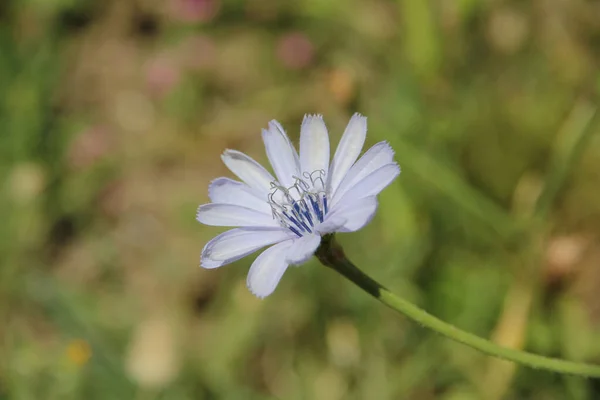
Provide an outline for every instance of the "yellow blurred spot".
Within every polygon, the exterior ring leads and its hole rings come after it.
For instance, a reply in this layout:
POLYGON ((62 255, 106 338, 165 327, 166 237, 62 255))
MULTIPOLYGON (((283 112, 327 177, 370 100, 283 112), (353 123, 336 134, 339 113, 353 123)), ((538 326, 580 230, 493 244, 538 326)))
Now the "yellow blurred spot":
POLYGON ((325 369, 319 373, 314 381, 314 394, 312 398, 319 400, 323 399, 334 400, 347 398, 348 390, 348 383, 344 376, 340 371, 330 366, 329 368, 325 369))
POLYGON ((354 90, 355 86, 354 77, 350 72, 343 70, 339 69, 331 72, 329 76, 328 85, 329 90, 332 94, 336 101, 342 104, 346 104, 351 101, 354 94, 354 90))
POLYGON ((70 342, 67 348, 67 357, 69 361, 77 366, 83 366, 88 362, 92 355, 91 347, 89 345, 85 340, 78 339, 70 342))
POLYGON ((491 43, 497 50, 511 55, 521 49, 526 39, 529 32, 529 28, 527 20, 525 16, 517 11, 505 8, 492 12, 488 25, 488 38, 491 43))
POLYGON ((328 324, 326 336, 329 353, 332 362, 336 365, 342 367, 357 365, 360 361, 361 354, 359 334, 354 324, 348 320, 338 319, 328 324))
POLYGON ((180 366, 180 359, 177 349, 178 345, 173 321, 161 315, 157 315, 140 322, 133 333, 130 342, 126 362, 126 369, 130 377, 140 385, 148 389, 159 389, 171 383, 177 376, 180 366))
POLYGON ((46 184, 46 179, 44 171, 40 166, 34 163, 21 163, 16 165, 9 175, 8 184, 9 195, 16 201, 21 204, 29 202, 37 198, 39 194, 43 191, 46 184))

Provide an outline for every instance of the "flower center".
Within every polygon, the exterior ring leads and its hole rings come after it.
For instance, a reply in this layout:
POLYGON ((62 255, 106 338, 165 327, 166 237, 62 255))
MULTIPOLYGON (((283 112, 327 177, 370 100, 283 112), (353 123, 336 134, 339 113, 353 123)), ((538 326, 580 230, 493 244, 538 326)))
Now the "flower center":
POLYGON ((315 226, 322 222, 328 211, 328 203, 325 188, 325 170, 318 170, 311 173, 305 172, 302 178, 294 176, 295 182, 291 187, 284 187, 275 182, 271 182, 272 191, 268 196, 268 202, 271 207, 273 218, 277 220, 282 226, 287 228, 299 237, 309 233, 313 233, 315 226))

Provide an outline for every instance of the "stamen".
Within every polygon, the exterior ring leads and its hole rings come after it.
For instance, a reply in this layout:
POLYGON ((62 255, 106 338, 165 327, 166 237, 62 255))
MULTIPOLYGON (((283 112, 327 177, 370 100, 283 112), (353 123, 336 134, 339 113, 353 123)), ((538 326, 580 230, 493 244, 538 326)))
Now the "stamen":
POLYGON ((314 199, 312 195, 309 195, 308 197, 312 204, 313 209, 318 218, 320 222, 323 222, 323 213, 320 209, 318 204, 317 203, 314 199))
POLYGON ((288 226, 289 231, 290 230, 299 237, 302 237, 302 233, 301 235, 295 228, 288 226))
POLYGON ((316 224, 323 222, 328 210, 328 202, 326 197, 324 180, 325 174, 325 170, 318 170, 311 173, 305 172, 302 174, 303 178, 293 176, 295 183, 289 187, 280 186, 277 182, 271 182, 271 191, 267 198, 272 211, 273 218, 279 222, 281 226, 287 228, 297 236, 300 237, 307 233, 312 233, 316 224))

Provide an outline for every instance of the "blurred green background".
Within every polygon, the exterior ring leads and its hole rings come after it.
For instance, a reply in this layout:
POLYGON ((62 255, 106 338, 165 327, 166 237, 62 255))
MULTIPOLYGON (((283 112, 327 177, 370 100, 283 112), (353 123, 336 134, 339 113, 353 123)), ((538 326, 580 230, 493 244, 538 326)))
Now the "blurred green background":
POLYGON ((209 180, 228 174, 219 157, 224 148, 235 148, 266 162, 259 130, 277 118, 296 141, 304 113, 323 113, 335 144, 353 111, 369 116, 368 145, 388 139, 404 172, 381 196, 378 216, 365 230, 339 237, 351 259, 377 280, 441 318, 504 345, 571 360, 600 363, 600 122, 595 113, 600 87, 600 2, 581 0, 402 0, 1 0, 0 15, 0 399, 417 399, 467 400, 534 399, 600 400, 600 382, 514 367, 437 336, 389 310, 316 261, 288 271, 274 294, 260 302, 244 286, 252 256, 220 270, 200 270, 198 257, 204 244, 221 230, 196 223, 195 208, 206 201, 209 180))

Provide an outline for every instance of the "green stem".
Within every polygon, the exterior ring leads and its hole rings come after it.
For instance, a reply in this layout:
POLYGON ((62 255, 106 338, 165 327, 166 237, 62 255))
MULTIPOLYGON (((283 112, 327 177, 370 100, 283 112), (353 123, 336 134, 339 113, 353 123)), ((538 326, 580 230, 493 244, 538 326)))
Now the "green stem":
POLYGON ((546 370, 561 373, 600 378, 600 365, 595 365, 565 361, 546 357, 500 346, 490 341, 460 329, 433 316, 410 302, 395 295, 363 272, 347 259, 341 247, 335 241, 333 236, 324 237, 322 244, 317 251, 316 255, 323 264, 335 270, 387 306, 401 313, 425 327, 431 329, 439 334, 492 356, 510 361, 533 368, 546 370))

